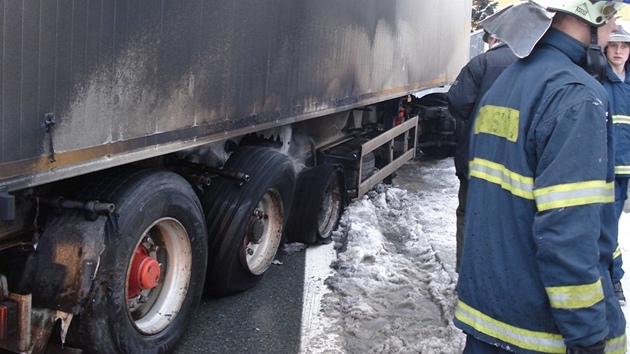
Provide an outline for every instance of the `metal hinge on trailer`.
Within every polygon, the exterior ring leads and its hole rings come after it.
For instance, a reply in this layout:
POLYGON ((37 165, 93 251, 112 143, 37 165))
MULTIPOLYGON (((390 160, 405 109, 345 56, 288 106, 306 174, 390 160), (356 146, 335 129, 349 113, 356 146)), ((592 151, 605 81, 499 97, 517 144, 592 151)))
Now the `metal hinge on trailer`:
POLYGON ((415 157, 417 136, 417 131, 418 117, 415 116, 410 119, 395 127, 386 131, 374 138, 362 144, 359 149, 360 158, 359 165, 359 173, 356 174, 358 189, 356 198, 360 197, 368 191, 374 186, 393 173, 405 163, 415 157), (387 164, 379 168, 379 170, 363 181, 361 177, 361 168, 364 156, 386 145, 389 151, 386 155, 387 164))

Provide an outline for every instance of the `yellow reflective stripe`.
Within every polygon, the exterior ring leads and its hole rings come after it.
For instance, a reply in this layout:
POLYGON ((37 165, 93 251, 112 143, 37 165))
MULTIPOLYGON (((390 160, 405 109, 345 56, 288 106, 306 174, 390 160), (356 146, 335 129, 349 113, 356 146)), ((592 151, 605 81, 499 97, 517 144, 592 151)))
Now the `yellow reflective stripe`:
POLYGON ((630 124, 630 116, 622 115, 613 115, 613 124, 630 124))
POLYGON ((485 133, 501 137, 513 142, 516 142, 518 138, 519 122, 519 111, 517 110, 505 107, 490 105, 486 105, 481 108, 477 117, 475 120, 474 133, 476 134, 485 133))
POLYGON ((524 176, 509 170, 503 165, 480 158, 474 158, 469 164, 470 177, 476 177, 501 186, 503 189, 507 190, 513 194, 520 197, 533 200, 534 199, 533 188, 533 178, 524 176))
POLYGON ((524 349, 548 353, 565 353, 566 350, 562 335, 549 333, 532 331, 510 325, 492 318, 466 304, 460 300, 458 300, 455 312, 455 317, 460 321, 485 334, 524 349))
POLYGON ((552 308, 567 309, 576 309, 589 307, 603 300, 604 296, 601 279, 598 279, 595 283, 583 285, 564 286, 554 287, 545 287, 552 308))
POLYGON ((582 205, 598 203, 605 203, 614 202, 614 184, 611 182, 608 183, 602 180, 579 182, 566 184, 556 185, 539 189, 534 191, 538 210, 542 211, 551 209, 582 205))
POLYGON ((615 166, 615 174, 630 174, 630 166, 626 166, 620 165, 619 166, 615 166))
POLYGON ((619 245, 618 244, 613 254, 613 259, 617 258, 617 257, 621 256, 621 249, 619 245))
POLYGON ((627 338, 625 333, 620 336, 606 341, 606 345, 605 352, 607 354, 625 354, 627 349, 627 338))

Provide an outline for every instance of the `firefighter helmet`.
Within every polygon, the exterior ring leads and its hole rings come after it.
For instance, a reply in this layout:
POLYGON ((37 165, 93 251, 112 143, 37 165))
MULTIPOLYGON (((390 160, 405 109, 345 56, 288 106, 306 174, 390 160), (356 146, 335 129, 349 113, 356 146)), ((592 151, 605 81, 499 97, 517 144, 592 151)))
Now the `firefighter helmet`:
POLYGON ((614 16, 617 11, 623 6, 626 1, 630 2, 630 0, 619 1, 603 0, 536 0, 540 5, 544 7, 549 11, 564 13, 577 17, 594 26, 599 27, 603 25, 614 16))
POLYGON ((483 28, 487 31, 494 34, 509 45, 513 52, 520 58, 527 57, 535 45, 550 27, 555 13, 565 13, 583 20, 594 28, 603 26, 624 5, 630 2, 630 0, 526 0, 509 6, 487 18, 482 23, 483 28))
POLYGON ((630 42, 630 33, 624 30, 622 26, 618 25, 618 30, 615 32, 610 33, 609 42, 630 42))

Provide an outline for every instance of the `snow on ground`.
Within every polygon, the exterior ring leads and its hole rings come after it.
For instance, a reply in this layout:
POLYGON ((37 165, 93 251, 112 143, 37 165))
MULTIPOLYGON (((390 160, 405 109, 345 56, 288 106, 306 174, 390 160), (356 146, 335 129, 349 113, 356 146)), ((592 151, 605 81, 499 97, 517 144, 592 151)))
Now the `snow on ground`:
MULTIPOLYGON (((303 343, 303 353, 459 353, 463 349, 464 335, 451 324, 456 299, 455 288, 457 276, 454 270, 455 258, 455 212, 458 186, 452 159, 434 160, 418 158, 399 169, 393 185, 380 185, 349 206, 342 218, 340 226, 333 236, 336 248, 343 248, 331 265, 333 269, 325 281, 327 292, 321 295, 320 311, 307 310, 308 334, 303 343)), ((321 273, 316 278, 323 278, 321 273)))
MULTIPOLYGON (((400 168, 392 185, 379 185, 362 198, 352 203, 343 215, 339 229, 334 233, 335 244, 309 248, 307 258, 319 258, 324 265, 306 271, 306 292, 312 299, 305 301, 302 352, 311 354, 330 353, 407 353, 450 354, 461 353, 465 340, 464 334, 452 325, 453 312, 456 299, 455 287, 457 276, 454 270, 455 260, 455 209, 457 205, 458 181, 454 174, 452 158, 437 160, 419 157, 400 168)), ((630 214, 623 214, 620 223, 620 242, 623 255, 630 255, 630 214)), ((626 276, 622 281, 626 295, 630 300, 630 276, 626 276)), ((630 318, 630 303, 623 307, 626 318, 630 318)), ((630 256, 626 256, 626 265, 630 264, 630 256)))

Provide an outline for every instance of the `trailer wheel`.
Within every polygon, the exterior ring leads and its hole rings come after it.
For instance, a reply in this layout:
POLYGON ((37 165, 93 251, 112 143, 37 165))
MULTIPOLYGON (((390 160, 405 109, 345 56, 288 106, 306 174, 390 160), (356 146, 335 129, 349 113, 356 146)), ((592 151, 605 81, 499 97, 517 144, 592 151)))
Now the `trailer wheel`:
POLYGON ((293 164, 287 156, 267 148, 255 147, 241 147, 227 160, 224 170, 243 173, 249 175, 249 181, 241 184, 229 177, 217 177, 212 183, 202 202, 205 210, 210 242, 208 275, 206 281, 206 289, 212 296, 223 296, 247 290, 257 284, 272 262, 282 240, 283 228, 291 206, 295 181, 293 164))
POLYGON ((207 259, 207 240, 203 212, 199 201, 189 184, 181 177, 173 173, 149 169, 133 172, 129 175, 115 177, 111 186, 94 197, 115 203, 117 216, 105 238, 105 250, 101 258, 91 301, 80 315, 77 328, 71 330, 71 338, 80 340, 88 353, 162 353, 172 351, 183 335, 201 299, 207 259))
POLYGON ((329 243, 333 232, 337 226, 344 208, 345 200, 345 193, 343 168, 339 165, 324 164, 304 171, 298 176, 292 213, 287 225, 287 238, 291 241, 309 244, 322 243, 329 243))

